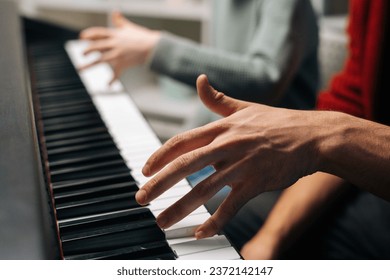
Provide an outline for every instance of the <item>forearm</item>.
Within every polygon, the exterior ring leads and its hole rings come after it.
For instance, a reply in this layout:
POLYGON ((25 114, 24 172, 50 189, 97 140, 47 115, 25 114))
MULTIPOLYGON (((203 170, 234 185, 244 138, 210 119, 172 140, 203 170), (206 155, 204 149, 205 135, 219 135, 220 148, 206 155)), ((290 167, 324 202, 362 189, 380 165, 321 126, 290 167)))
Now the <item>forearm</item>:
POLYGON ((209 79, 215 87, 233 97, 248 100, 262 100, 265 102, 272 97, 271 90, 280 77, 281 72, 277 65, 267 58, 249 54, 241 54, 219 50, 214 48, 202 46, 194 42, 180 38, 170 34, 164 34, 157 46, 151 58, 150 66, 152 70, 158 73, 163 74, 190 85, 194 85, 197 78, 201 73, 206 73, 209 79))
POLYGON ((243 256, 249 259, 254 258, 277 258, 286 251, 307 228, 346 190, 343 186, 344 180, 329 174, 321 173, 317 173, 310 176, 305 177, 289 188, 285 190, 275 205, 265 223, 261 229, 256 235, 243 249, 243 256), (256 250, 256 248, 261 248, 261 250, 256 250))
POLYGON ((336 175, 365 190, 380 196, 385 199, 390 200, 390 128, 386 126, 340 113, 330 113, 329 127, 320 134, 325 137, 320 139, 319 150, 320 161, 318 170, 336 175))

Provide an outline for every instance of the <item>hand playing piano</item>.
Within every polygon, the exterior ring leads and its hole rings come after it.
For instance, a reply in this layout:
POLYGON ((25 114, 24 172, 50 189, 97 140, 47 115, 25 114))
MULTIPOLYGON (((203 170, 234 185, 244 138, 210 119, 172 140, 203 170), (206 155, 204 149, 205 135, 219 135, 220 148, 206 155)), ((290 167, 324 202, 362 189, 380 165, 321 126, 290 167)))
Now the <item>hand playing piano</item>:
POLYGON ((119 78, 123 71, 127 68, 145 63, 152 50, 157 43, 160 37, 160 32, 145 28, 129 21, 118 12, 114 12, 112 15, 113 24, 115 28, 97 27, 88 28, 80 33, 80 38, 91 41, 90 46, 85 50, 84 54, 86 55, 92 52, 97 51, 101 53, 101 58, 87 65, 82 66, 79 70, 82 70, 103 62, 109 63, 113 69, 114 75, 110 83, 111 84, 117 79, 119 78))
POLYGON ((159 215, 156 222, 163 228, 168 228, 202 205, 227 184, 233 189, 214 214, 202 225, 196 230, 195 237, 200 238, 210 237, 219 232, 222 228, 247 201, 263 192, 273 190, 286 188, 290 186, 302 177, 317 171, 316 152, 317 134, 310 132, 316 129, 316 117, 321 117, 321 113, 317 112, 302 111, 274 108, 258 104, 240 101, 229 97, 213 89, 209 84, 206 75, 198 77, 197 84, 198 94, 203 102, 208 108, 225 118, 178 135, 169 140, 149 158, 144 167, 143 172, 145 176, 156 175, 143 186, 136 196, 137 201, 141 204, 146 204, 153 200, 182 179, 206 166, 211 165, 215 168, 216 172, 196 186, 186 195, 159 215))

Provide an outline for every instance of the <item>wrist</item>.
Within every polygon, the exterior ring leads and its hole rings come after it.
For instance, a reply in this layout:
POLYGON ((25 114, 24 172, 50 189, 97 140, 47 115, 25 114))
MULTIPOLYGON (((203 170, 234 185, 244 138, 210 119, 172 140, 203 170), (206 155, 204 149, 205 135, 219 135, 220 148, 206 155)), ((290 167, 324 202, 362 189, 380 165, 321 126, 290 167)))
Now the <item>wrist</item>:
POLYGON ((274 231, 262 228, 249 242, 245 244, 241 251, 242 256, 246 259, 276 259, 280 256, 281 252, 282 239, 278 231, 274 231))
POLYGON ((147 31, 149 32, 145 45, 143 56, 143 63, 146 63, 151 60, 151 59, 153 53, 153 51, 161 38, 161 32, 159 31, 151 30, 147 31))
POLYGON ((317 163, 317 171, 323 172, 335 175, 341 175, 337 173, 338 168, 335 165, 335 159, 339 156, 343 155, 343 151, 344 144, 347 140, 349 135, 352 128, 349 121, 350 116, 346 114, 337 112, 323 112, 324 116, 323 124, 325 124, 320 131, 317 143, 318 158, 317 163))

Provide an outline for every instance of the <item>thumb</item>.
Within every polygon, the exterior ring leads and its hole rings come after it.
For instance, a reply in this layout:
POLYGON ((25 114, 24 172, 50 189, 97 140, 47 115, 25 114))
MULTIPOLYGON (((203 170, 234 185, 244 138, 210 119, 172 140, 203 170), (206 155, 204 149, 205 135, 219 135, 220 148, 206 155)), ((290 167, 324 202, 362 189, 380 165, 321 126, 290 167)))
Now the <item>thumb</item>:
POLYGON ((221 92, 219 92, 212 87, 209 83, 208 79, 206 75, 203 74, 198 77, 197 82, 197 88, 198 94, 203 103, 212 111, 224 117, 228 116, 234 113, 247 107, 250 103, 238 100, 227 96, 221 92))
POLYGON ((127 24, 128 21, 127 20, 120 12, 116 11, 112 13, 112 22, 114 26, 114 27, 118 27, 118 28, 122 27, 127 24))

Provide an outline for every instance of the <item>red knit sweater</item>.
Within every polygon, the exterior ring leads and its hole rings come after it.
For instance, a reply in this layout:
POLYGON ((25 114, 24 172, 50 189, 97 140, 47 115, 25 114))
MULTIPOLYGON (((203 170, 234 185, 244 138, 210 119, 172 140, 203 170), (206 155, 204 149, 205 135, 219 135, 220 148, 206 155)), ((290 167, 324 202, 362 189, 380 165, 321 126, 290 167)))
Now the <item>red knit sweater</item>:
POLYGON ((334 77, 330 84, 328 89, 319 96, 317 104, 317 109, 340 111, 364 118, 374 120, 374 102, 377 91, 378 75, 382 41, 384 38, 385 8, 387 0, 352 0, 350 6, 350 17, 348 31, 350 36, 349 51, 349 56, 342 72, 334 77))

